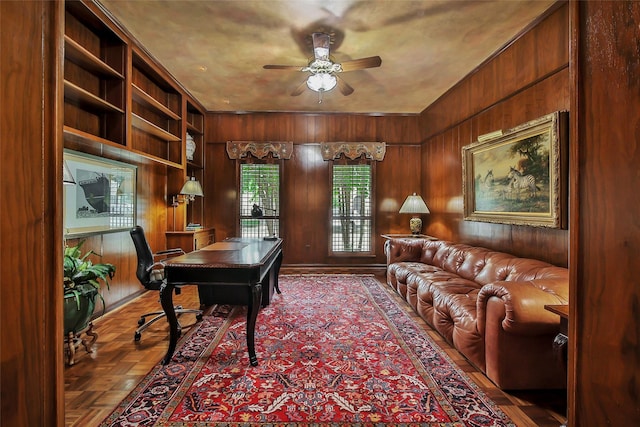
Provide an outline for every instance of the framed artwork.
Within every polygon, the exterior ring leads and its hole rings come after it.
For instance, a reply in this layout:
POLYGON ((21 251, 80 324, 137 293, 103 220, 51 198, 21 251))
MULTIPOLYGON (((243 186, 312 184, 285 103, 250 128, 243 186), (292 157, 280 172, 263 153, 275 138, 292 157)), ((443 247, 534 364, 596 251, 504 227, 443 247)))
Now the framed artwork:
POLYGON ((65 149, 64 154, 64 160, 76 184, 64 184, 64 229, 65 237, 76 237, 89 234, 113 232, 132 228, 136 222, 136 166, 65 149))
POLYGON ((564 153, 567 135, 566 112, 555 112, 504 132, 497 132, 462 149, 464 220, 557 228, 564 228, 566 221, 566 161, 564 153))

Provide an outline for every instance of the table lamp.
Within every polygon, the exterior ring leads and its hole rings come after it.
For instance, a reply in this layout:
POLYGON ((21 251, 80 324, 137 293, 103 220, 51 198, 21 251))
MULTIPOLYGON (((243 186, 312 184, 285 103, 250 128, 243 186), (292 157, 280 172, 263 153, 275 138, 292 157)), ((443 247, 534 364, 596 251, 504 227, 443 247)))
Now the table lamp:
POLYGON ((408 213, 413 215, 410 221, 410 227, 411 233, 415 235, 420 234, 422 226, 422 221, 419 214, 430 213, 428 208, 422 197, 414 193, 408 196, 401 207, 398 213, 408 213))

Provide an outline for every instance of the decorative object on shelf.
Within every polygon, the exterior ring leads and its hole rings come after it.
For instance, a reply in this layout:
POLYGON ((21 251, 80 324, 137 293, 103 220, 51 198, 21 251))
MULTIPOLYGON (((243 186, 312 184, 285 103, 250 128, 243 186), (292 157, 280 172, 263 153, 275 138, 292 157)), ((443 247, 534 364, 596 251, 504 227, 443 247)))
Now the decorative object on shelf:
POLYGON ((244 141, 228 141, 226 145, 226 150, 230 159, 238 159, 246 157, 249 153, 257 158, 262 159, 271 153, 274 158, 286 159, 290 159, 293 151, 293 142, 266 142, 244 141))
POLYGON ((93 251, 89 251, 83 255, 81 250, 84 240, 74 246, 65 248, 63 264, 64 276, 63 284, 64 290, 64 341, 66 363, 72 366, 75 362, 75 353, 81 344, 88 353, 92 353, 91 346, 97 339, 98 335, 93 330, 91 319, 94 313, 96 295, 102 300, 104 308, 104 301, 100 292, 102 282, 109 287, 109 279, 113 279, 116 269, 114 265, 107 263, 93 264, 89 257, 93 255, 100 256, 93 251), (88 341, 87 337, 91 337, 88 341))
POLYGON ((414 193, 408 196, 401 207, 399 213, 404 213, 413 214, 413 215, 410 221, 410 229, 412 234, 416 235, 421 233, 422 221, 419 215, 422 214, 426 214, 430 213, 428 208, 422 197, 414 193))
POLYGON ((365 158, 372 160, 381 161, 383 160, 386 153, 386 142, 326 142, 321 144, 321 152, 324 160, 331 160, 340 158, 341 154, 352 160, 354 160, 360 157, 364 154, 365 158))
POLYGON ((83 235, 118 231, 132 227, 135 223, 136 209, 136 166, 65 149, 64 154, 64 159, 71 175, 75 177, 76 185, 64 185, 64 227, 65 237, 77 237, 83 235))
POLYGON ((197 147, 194 139, 192 135, 187 132, 186 135, 186 157, 188 161, 193 161, 195 152, 197 147))
POLYGON ((462 148, 464 220, 556 228, 562 228, 566 221, 565 207, 566 203, 567 172, 565 150, 567 138, 567 112, 555 112, 506 131, 494 132, 478 137, 478 141, 462 148))
POLYGON ((177 196, 172 196, 172 201, 171 205, 173 208, 173 230, 176 231, 176 209, 180 203, 188 203, 194 201, 196 196, 204 197, 204 196, 201 184, 193 175, 192 177, 188 178, 177 196))

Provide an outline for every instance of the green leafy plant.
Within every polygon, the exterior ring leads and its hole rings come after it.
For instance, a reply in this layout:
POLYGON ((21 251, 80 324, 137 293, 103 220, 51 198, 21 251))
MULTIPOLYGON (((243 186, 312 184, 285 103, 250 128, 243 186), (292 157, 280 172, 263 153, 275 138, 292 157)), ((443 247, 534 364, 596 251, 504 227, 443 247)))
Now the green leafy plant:
POLYGON ((115 266, 109 263, 94 263, 88 258, 92 255, 100 257, 100 255, 91 250, 83 254, 81 248, 85 241, 83 240, 75 246, 65 248, 64 255, 64 291, 65 295, 74 294, 78 310, 80 309, 80 296, 85 296, 91 298, 98 294, 105 305, 100 292, 102 281, 109 288, 109 280, 112 279, 116 271, 115 266))

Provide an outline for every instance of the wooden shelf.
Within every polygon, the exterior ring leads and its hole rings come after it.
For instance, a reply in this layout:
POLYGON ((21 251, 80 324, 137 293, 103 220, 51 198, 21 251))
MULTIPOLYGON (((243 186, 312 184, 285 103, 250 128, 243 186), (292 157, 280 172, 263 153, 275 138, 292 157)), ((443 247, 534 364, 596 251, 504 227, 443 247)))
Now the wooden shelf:
POLYGON ((201 135, 203 134, 202 130, 198 128, 191 123, 187 122, 187 130, 199 135, 201 135))
POLYGON ((83 143, 84 144, 100 144, 121 149, 124 146, 116 142, 105 139, 72 127, 68 126, 63 127, 64 138, 70 140, 83 143))
POLYGON ((151 154, 139 150, 133 149, 129 149, 130 152, 135 154, 143 158, 154 161, 154 162, 166 165, 175 169, 183 170, 185 168, 179 163, 174 162, 161 157, 155 156, 151 154))
POLYGON ((101 75, 105 77, 109 77, 117 79, 124 80, 124 76, 120 73, 87 50, 69 36, 65 35, 64 37, 65 43, 65 57, 81 67, 93 73, 101 75))
POLYGON ((204 114, 191 102, 187 101, 187 111, 185 120, 187 124, 187 129, 193 133, 197 135, 204 135, 204 114))
POLYGON ((172 134, 156 125, 137 115, 132 113, 131 115, 132 119, 132 125, 138 129, 142 131, 153 135, 163 140, 170 142, 176 142, 181 141, 181 138, 177 136, 172 134))
POLYGON ((201 164, 192 161, 188 161, 187 164, 188 169, 200 170, 204 168, 201 164))
POLYGON ((180 116, 172 111, 167 107, 148 94, 143 90, 136 85, 132 83, 132 96, 135 101, 164 115, 169 119, 176 120, 180 120, 180 116))
POLYGON ((64 126, 63 131, 65 140, 88 146, 92 146, 101 145, 109 151, 115 153, 125 151, 134 155, 139 158, 149 160, 153 162, 162 164, 178 170, 182 170, 185 168, 181 164, 167 160, 163 158, 149 154, 139 150, 131 149, 127 148, 120 144, 96 136, 68 126, 64 126))
POLYGON ((66 80, 64 82, 64 95, 66 100, 79 106, 80 108, 92 110, 96 112, 111 112, 124 114, 124 110, 99 97, 80 87, 66 80))

